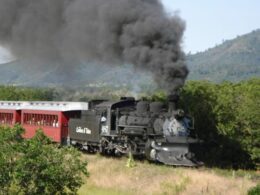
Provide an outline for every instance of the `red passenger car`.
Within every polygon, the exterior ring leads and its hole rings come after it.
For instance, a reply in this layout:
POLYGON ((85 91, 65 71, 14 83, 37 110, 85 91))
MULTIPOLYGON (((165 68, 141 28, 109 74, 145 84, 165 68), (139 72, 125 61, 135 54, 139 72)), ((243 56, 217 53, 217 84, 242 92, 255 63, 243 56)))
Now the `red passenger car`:
POLYGON ((17 123, 19 123, 20 125, 21 119, 21 107, 23 103, 24 102, 10 101, 0 101, 0 125, 5 125, 12 126, 17 123))
POLYGON ((2 107, 0 101, 0 124, 9 125, 14 125, 15 123, 19 123, 25 128, 24 138, 31 138, 34 136, 37 129, 42 129, 45 135, 52 139, 55 143, 56 142, 62 143, 66 141, 68 134, 68 122, 70 118, 79 118, 82 110, 88 110, 88 103, 82 102, 35 102, 2 102, 2 107))

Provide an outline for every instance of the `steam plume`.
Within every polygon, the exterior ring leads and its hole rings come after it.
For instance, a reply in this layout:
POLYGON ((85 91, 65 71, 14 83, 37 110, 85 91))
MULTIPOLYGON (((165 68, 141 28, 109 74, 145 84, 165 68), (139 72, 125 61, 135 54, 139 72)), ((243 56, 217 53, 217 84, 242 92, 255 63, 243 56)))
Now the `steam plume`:
POLYGON ((152 73, 156 82, 162 87, 170 93, 172 93, 184 84, 188 71, 184 62, 184 54, 181 50, 180 44, 185 26, 183 21, 177 16, 169 16, 165 13, 159 0, 0 0, 0 43, 7 45, 18 58, 32 58, 40 61, 59 62, 71 66, 81 61, 96 62, 109 65, 118 65, 124 63, 129 63, 134 65, 137 70, 148 71, 152 73))

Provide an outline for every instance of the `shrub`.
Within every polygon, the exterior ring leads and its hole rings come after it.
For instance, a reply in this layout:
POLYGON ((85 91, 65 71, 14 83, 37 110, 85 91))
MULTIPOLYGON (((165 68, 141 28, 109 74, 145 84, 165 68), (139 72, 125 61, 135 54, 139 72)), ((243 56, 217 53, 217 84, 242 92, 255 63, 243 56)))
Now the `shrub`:
POLYGON ((184 107, 191 115, 195 117, 195 127, 198 133, 198 136, 208 144, 207 151, 203 151, 204 160, 206 160, 212 164, 217 164, 221 163, 224 166, 232 166, 235 168, 243 168, 251 166, 253 161, 254 165, 260 162, 260 152, 259 148, 260 138, 260 98, 260 79, 251 79, 251 80, 238 83, 225 82, 220 84, 215 84, 203 81, 192 81, 187 83, 181 94, 181 107, 184 107))
POLYGON ((82 174, 86 175, 88 174, 86 168, 87 163, 81 161, 81 154, 76 149, 68 147, 60 147, 54 144, 39 130, 33 138, 29 140, 22 140, 20 135, 23 130, 21 127, 17 126, 13 128, 3 127, 0 128, 0 172, 0 193, 7 194, 60 194, 75 193, 82 184, 82 174))
POLYGON ((260 186, 258 183, 258 185, 250 189, 249 188, 248 195, 259 195, 260 193, 260 186))

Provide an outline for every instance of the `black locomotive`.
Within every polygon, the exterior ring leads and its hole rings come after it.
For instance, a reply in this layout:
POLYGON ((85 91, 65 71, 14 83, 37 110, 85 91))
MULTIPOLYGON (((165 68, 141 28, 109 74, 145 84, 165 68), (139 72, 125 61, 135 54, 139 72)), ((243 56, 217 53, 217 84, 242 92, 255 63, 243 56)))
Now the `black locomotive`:
POLYGON ((77 119, 71 119, 69 123, 69 143, 80 147, 85 150, 92 152, 97 152, 120 155, 132 152, 133 155, 138 155, 145 156, 148 160, 160 162, 169 165, 194 166, 201 165, 194 159, 194 154, 191 150, 194 144, 198 144, 198 140, 194 135, 193 122, 192 118, 185 115, 184 111, 176 108, 174 98, 170 99, 168 104, 168 108, 160 102, 137 101, 131 97, 129 98, 123 98, 119 101, 111 101, 95 100, 90 103, 90 109, 86 111, 82 111, 81 118, 77 119))

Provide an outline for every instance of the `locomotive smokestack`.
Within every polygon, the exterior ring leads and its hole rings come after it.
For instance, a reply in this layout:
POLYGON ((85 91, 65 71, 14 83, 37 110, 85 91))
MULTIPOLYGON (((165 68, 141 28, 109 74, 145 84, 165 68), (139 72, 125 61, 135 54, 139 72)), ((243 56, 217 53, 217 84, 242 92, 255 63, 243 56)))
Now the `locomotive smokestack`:
POLYGON ((168 95, 168 109, 169 113, 172 113, 175 109, 176 111, 177 105, 177 103, 179 99, 179 95, 176 93, 174 94, 172 94, 168 95))

